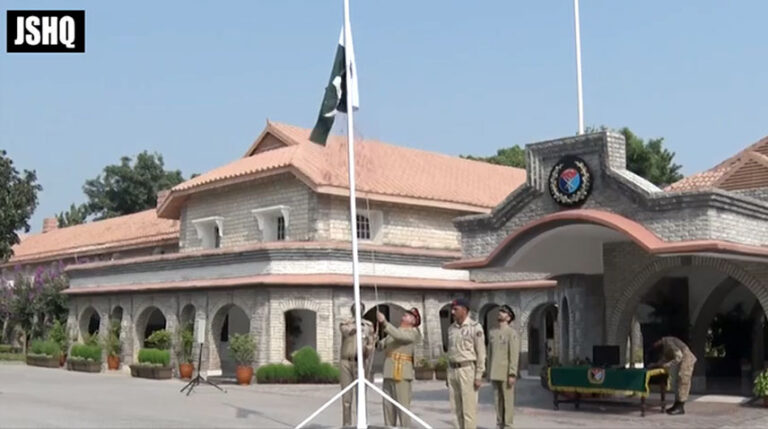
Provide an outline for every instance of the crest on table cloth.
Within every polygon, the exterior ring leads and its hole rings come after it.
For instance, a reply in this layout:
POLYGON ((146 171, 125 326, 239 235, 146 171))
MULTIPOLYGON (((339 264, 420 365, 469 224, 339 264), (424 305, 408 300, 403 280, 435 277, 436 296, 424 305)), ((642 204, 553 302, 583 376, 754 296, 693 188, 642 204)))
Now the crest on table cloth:
POLYGON ((605 380, 606 373, 604 368, 589 368, 587 376, 590 383, 593 384, 602 384, 605 380))

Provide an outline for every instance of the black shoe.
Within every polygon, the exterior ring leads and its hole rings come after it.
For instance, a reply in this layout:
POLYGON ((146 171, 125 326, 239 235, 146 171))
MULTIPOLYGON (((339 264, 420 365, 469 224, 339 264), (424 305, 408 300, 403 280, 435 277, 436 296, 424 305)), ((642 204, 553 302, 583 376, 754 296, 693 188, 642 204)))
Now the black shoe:
POLYGON ((665 412, 669 415, 684 415, 685 413, 684 407, 684 403, 680 402, 677 402, 673 405, 674 406, 665 412))

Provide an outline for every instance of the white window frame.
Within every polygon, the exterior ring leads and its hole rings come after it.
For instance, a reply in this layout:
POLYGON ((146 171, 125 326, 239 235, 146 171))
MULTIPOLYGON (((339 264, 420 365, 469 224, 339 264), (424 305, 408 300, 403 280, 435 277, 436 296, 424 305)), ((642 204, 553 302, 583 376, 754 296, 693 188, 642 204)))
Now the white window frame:
POLYGON ((284 239, 279 241, 287 241, 289 238, 290 212, 290 207, 283 205, 277 205, 263 208, 254 209, 251 211, 256 220, 258 230, 262 232, 262 242, 268 242, 277 241, 277 220, 281 215, 284 219, 284 223, 285 235, 284 239))
MULTIPOLYGON (((361 215, 367 217, 369 221, 371 235, 371 239, 359 239, 360 241, 367 242, 379 242, 381 241, 383 226, 383 212, 379 210, 372 210, 358 209, 355 215, 361 215)), ((353 222, 357 222, 356 218, 353 222)))
POLYGON ((216 239, 214 235, 214 227, 218 227, 219 238, 223 238, 223 218, 219 216, 212 216, 214 217, 209 217, 193 220, 192 223, 195 228, 198 237, 202 242, 202 247, 208 249, 214 249, 216 239))

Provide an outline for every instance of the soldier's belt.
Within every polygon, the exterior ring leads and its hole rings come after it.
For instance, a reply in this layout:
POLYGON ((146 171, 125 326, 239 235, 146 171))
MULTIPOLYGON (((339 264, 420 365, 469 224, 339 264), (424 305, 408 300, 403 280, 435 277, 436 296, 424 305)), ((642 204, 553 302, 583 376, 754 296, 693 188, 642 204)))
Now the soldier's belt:
POLYGON ((387 356, 394 360, 393 377, 393 381, 402 381, 402 375, 403 367, 404 363, 409 362, 413 363, 413 357, 414 356, 400 353, 392 353, 387 356))
POLYGON ((449 362, 450 367, 455 369, 470 366, 475 364, 475 361, 464 361, 462 362, 449 362))

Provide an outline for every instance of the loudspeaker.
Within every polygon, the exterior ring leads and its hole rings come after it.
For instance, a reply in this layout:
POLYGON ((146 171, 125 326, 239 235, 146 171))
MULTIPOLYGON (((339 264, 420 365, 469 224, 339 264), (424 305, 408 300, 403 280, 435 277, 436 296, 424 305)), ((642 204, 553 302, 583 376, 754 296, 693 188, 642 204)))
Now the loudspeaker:
POLYGON ((195 320, 195 325, 194 327, 196 340, 198 344, 204 343, 205 335, 205 319, 199 318, 195 320))

